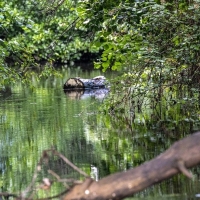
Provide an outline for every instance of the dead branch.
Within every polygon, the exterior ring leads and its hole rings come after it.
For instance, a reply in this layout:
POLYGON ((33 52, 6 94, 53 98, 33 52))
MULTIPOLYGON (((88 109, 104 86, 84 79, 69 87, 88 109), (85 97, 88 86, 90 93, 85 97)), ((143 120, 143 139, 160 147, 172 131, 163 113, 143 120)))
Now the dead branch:
MULTIPOLYGON (((19 195, 8 193, 0 193, 0 197, 13 197, 17 199, 29 200, 33 199, 35 185, 38 174, 41 170, 42 164, 48 164, 49 156, 49 152, 61 158, 70 166, 81 174, 86 178, 84 182, 76 181, 72 179, 61 179, 56 173, 51 170, 47 171, 55 178, 56 178, 58 182, 70 182, 74 184, 74 187, 68 188, 60 194, 50 197, 43 198, 37 200, 51 199, 56 198, 60 198, 64 196, 63 200, 82 200, 86 199, 93 200, 103 200, 108 199, 113 200, 122 199, 126 197, 130 196, 150 186, 160 182, 173 176, 179 173, 182 173, 189 178, 193 177, 191 173, 187 169, 198 165, 200 162, 200 131, 175 143, 166 151, 155 158, 147 162, 142 165, 124 172, 120 172, 106 177, 97 182, 90 178, 89 178, 87 174, 82 171, 69 161, 65 156, 58 152, 54 149, 45 150, 42 155, 35 171, 31 182, 27 188, 19 195), (31 191, 33 193, 30 195, 31 191)), ((43 178, 43 182, 39 186, 40 188, 46 187, 50 188, 52 182, 47 178, 43 178)))
POLYGON ((74 170, 78 172, 82 175, 86 177, 88 177, 88 174, 87 174, 77 167, 66 158, 65 156, 58 152, 54 150, 53 152, 55 156, 56 155, 62 159, 64 159, 62 160, 66 162, 65 163, 72 167, 74 170))
MULTIPOLYGON (((52 148, 53 149, 48 149, 43 151, 42 155, 40 158, 36 168, 34 172, 32 180, 28 187, 23 191, 22 191, 20 196, 14 195, 18 198, 16 199, 28 200, 32 200, 37 190, 41 189, 45 190, 50 189, 51 186, 53 182, 49 179, 47 178, 43 178, 42 183, 41 182, 39 186, 35 186, 38 175, 41 170, 43 164, 44 164, 48 165, 49 159, 49 152, 56 156, 61 158, 64 162, 86 178, 89 177, 88 175, 76 166, 71 162, 63 155, 52 148)), ((67 189, 63 192, 57 195, 50 197, 43 198, 46 199, 51 199, 60 197, 64 195, 70 188, 67 183, 76 184, 80 184, 83 182, 72 179, 61 179, 54 171, 50 170, 47 172, 57 179, 57 182, 62 182, 63 184, 67 189)), ((6 193, 2 193, 2 196, 9 196, 7 195, 13 196, 13 194, 6 193)), ((44 200, 43 199, 39 199, 42 200, 44 200)), ((0 194, 1 196, 1 192, 0 194)))
POLYGON ((160 182, 173 176, 179 173, 183 173, 186 177, 192 178, 192 174, 187 169, 195 166, 200 163, 200 132, 189 136, 175 143, 167 150, 161 154, 157 157, 147 162, 142 165, 124 172, 117 173, 108 176, 104 178, 97 182, 91 179, 86 179, 82 184, 74 186, 69 192, 65 195, 64 200, 75 200, 82 199, 80 200, 89 199, 89 200, 120 199, 130 196, 150 186, 160 182))

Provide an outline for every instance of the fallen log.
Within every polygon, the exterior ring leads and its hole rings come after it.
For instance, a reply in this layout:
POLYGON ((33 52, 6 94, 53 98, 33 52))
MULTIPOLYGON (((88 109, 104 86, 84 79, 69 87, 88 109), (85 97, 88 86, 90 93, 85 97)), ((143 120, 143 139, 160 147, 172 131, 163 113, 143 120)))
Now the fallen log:
POLYGON ((161 154, 157 157, 147 162, 142 165, 124 172, 115 173, 104 178, 97 182, 90 178, 87 178, 81 185, 76 185, 64 196, 64 200, 80 199, 83 200, 100 200, 111 199, 109 200, 122 199, 132 195, 150 186, 160 182, 173 176, 178 173, 182 173, 189 178, 192 178, 192 174, 187 169, 195 166, 200 163, 200 132, 189 136, 175 143, 167 150, 161 154))
POLYGON ((106 78, 103 76, 98 76, 96 77, 95 77, 91 79, 84 79, 79 77, 73 78, 69 78, 65 83, 63 87, 64 90, 79 89, 88 89, 101 88, 105 88, 106 86, 106 78))

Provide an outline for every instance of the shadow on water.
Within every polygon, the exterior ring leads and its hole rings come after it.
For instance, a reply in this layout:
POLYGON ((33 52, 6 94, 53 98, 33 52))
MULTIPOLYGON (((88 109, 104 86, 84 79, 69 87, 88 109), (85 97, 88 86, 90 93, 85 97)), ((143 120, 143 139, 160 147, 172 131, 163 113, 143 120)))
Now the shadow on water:
MULTIPOLYGON (((63 84, 68 78, 80 76, 84 78, 89 78, 97 76, 102 73, 98 71, 83 71, 79 69, 66 69, 63 73, 65 77, 61 78, 52 77, 46 80, 42 80, 34 89, 26 88, 19 83, 12 87, 8 93, 0 95, 1 100, 0 109, 0 192, 15 192, 23 190, 31 181, 32 175, 43 150, 54 147, 66 156, 69 160, 96 179, 100 179, 105 176, 118 171, 124 171, 137 166, 161 153, 175 141, 200 128, 199 115, 199 102, 195 101, 197 93, 189 94, 187 89, 183 87, 183 91, 174 89, 170 97, 164 94, 160 100, 156 98, 150 102, 144 98, 136 99, 128 103, 132 105, 129 111, 121 109, 117 112, 109 114, 99 112, 100 108, 104 108, 102 101, 108 95, 108 90, 93 90, 71 91, 64 93, 62 89, 63 84), (174 102, 177 96, 181 97, 181 101, 174 102)), ((186 179, 183 175, 179 175, 162 183, 145 190, 131 199, 161 199, 172 200, 192 199, 199 191, 200 185, 198 179, 200 169, 196 167, 193 171, 196 179, 193 181, 186 179)), ((44 166, 36 184, 40 184, 43 177, 54 179, 47 171, 49 169, 55 171, 60 177, 65 178, 84 179, 80 175, 58 158, 53 156, 49 158, 49 164, 44 166)), ((56 183, 49 192, 52 195, 57 194, 65 188, 59 183, 56 183)), ((45 192, 39 190, 37 198, 46 196, 45 192)), ((104 74, 108 79, 112 79, 113 74, 104 74)))
POLYGON ((12 91, 10 86, 7 86, 1 90, 0 91, 0 97, 2 97, 4 99, 8 98, 12 95, 12 91))
POLYGON ((71 99, 73 100, 77 100, 89 98, 94 98, 99 100, 103 100, 108 95, 109 91, 109 89, 108 88, 105 88, 101 89, 86 89, 70 90, 65 90, 65 94, 71 99))

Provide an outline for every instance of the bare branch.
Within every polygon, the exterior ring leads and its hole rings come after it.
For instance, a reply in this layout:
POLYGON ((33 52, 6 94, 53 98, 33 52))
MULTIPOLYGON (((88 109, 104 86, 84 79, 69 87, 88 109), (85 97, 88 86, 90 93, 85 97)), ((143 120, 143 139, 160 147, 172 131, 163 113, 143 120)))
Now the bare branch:
POLYGON ((81 174, 86 177, 88 177, 90 176, 83 171, 77 167, 65 157, 65 156, 58 152, 54 150, 53 153, 54 151, 54 155, 56 155, 61 158, 64 160, 62 161, 66 161, 64 162, 73 168, 73 169, 81 174))
POLYGON ((195 166, 200 163, 200 132, 189 136, 177 142, 164 152, 157 157, 147 162, 142 165, 124 172, 116 173, 106 177, 97 182, 94 181, 90 183, 87 189, 84 184, 74 186, 72 190, 65 196, 64 200, 74 199, 91 200, 95 200, 99 199, 103 200, 110 199, 114 200, 117 199, 122 199, 126 197, 130 196, 150 186, 160 182, 173 176, 181 172, 188 177, 192 179, 192 175, 187 169, 195 166))

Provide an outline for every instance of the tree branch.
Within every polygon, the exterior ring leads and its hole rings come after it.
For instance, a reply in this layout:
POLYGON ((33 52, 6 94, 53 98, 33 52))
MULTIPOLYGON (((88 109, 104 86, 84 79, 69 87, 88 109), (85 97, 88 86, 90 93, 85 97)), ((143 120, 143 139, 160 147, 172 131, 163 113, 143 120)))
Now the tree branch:
POLYGON ((76 185, 65 195, 64 200, 81 199, 81 200, 86 199, 94 200, 101 199, 101 200, 108 199, 122 199, 132 195, 150 186, 160 182, 173 176, 179 173, 182 173, 188 177, 192 179, 192 175, 187 169, 195 166, 200 163, 200 132, 189 136, 175 143, 167 150, 161 154, 157 157, 147 162, 142 165, 124 172, 116 173, 112 175, 106 177, 97 182, 90 180, 88 185, 88 179, 82 184, 76 185))

